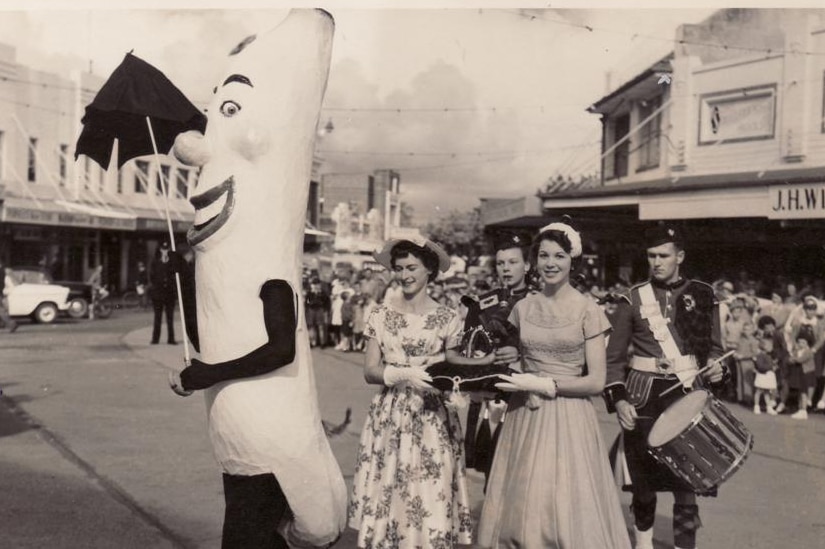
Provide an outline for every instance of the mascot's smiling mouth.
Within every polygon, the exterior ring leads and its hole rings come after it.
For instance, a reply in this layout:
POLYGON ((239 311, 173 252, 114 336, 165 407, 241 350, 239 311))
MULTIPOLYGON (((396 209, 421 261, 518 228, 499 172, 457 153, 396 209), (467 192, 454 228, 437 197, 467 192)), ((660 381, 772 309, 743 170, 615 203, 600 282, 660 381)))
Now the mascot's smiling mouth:
POLYGON ((195 207, 195 222, 188 232, 187 237, 190 245, 194 246, 202 242, 217 232, 228 221, 234 206, 234 180, 231 176, 219 185, 210 189, 202 194, 191 197, 189 202, 195 207))

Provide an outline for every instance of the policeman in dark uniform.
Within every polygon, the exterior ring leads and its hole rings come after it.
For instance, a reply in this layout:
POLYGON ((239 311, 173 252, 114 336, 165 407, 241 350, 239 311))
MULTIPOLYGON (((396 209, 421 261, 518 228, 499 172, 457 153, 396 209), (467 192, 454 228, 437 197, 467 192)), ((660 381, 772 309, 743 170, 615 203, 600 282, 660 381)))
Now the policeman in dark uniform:
POLYGON ((635 522, 635 548, 653 549, 652 537, 657 491, 674 492, 673 524, 675 546, 681 549, 694 549, 696 530, 700 525, 696 495, 691 487, 653 459, 647 450, 647 437, 655 421, 668 406, 694 387, 722 381, 724 372, 723 365, 712 361, 723 354, 720 331, 718 307, 712 287, 700 281, 683 278, 679 271, 685 257, 681 235, 675 227, 660 226, 646 233, 647 258, 650 268, 650 280, 633 287, 619 304, 611 320, 613 327, 607 349, 607 376, 604 394, 609 412, 616 412, 623 431, 625 455, 630 476, 629 490, 633 493, 632 506, 635 522), (685 386, 660 398, 661 392, 680 382, 685 386), (700 376, 696 372, 710 362, 712 366, 700 376))
MULTIPOLYGON (((471 329, 481 325, 491 338, 486 347, 482 344, 469 349, 483 354, 496 351, 498 364, 511 364, 518 360, 518 352, 512 336, 517 336, 507 320, 516 302, 527 295, 531 287, 528 282, 530 270, 529 257, 529 241, 521 235, 507 235, 496 242, 495 265, 500 287, 480 295, 477 302, 464 300, 471 310, 465 321, 465 334, 472 334, 471 329)), ((467 466, 482 472, 488 477, 506 404, 501 398, 489 401, 471 403, 468 413, 465 453, 467 466), (494 434, 490 428, 491 423, 494 427, 494 434)))

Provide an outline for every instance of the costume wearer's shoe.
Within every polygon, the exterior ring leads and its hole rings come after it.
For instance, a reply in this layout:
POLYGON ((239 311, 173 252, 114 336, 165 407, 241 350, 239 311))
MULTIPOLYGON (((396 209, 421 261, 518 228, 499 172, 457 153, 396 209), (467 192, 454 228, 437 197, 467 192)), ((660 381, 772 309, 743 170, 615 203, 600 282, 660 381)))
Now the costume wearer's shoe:
POLYGON ((805 409, 801 409, 791 415, 792 420, 793 419, 806 420, 808 419, 808 414, 806 410, 805 409))
POLYGON ((638 529, 634 524, 634 549, 654 549, 653 540, 653 528, 643 531, 638 530, 638 529))
POLYGON ((773 416, 779 415, 778 414, 778 413, 772 406, 768 406, 767 409, 767 414, 773 416))
POLYGON ((823 399, 820 399, 816 406, 816 409, 819 410, 825 410, 825 398, 821 398, 823 399))
POLYGON ((775 411, 779 414, 780 414, 784 411, 786 407, 784 402, 780 402, 776 407, 775 411))
POLYGON ((761 414, 761 409, 759 405, 754 405, 753 412, 753 413, 757 415, 761 414))

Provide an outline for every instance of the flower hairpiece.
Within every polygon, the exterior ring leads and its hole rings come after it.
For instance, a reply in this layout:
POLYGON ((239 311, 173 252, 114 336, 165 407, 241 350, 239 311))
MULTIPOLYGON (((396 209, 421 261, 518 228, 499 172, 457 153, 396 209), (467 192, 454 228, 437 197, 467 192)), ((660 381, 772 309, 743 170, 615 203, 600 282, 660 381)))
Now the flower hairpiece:
POLYGON ((559 222, 554 222, 540 229, 539 234, 548 231, 558 231, 564 233, 570 243, 570 255, 573 259, 582 255, 582 246, 581 237, 579 233, 569 225, 559 222))

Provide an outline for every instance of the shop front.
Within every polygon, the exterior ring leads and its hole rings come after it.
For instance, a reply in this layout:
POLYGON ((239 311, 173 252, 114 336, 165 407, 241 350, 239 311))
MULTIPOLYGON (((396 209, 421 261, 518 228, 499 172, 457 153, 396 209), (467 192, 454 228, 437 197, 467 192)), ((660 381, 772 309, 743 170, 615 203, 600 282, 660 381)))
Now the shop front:
MULTIPOLYGON (((97 265, 103 265, 104 282, 118 292, 130 287, 138 260, 148 262, 160 242, 168 239, 167 221, 150 216, 155 212, 136 210, 127 211, 110 207, 104 208, 87 204, 6 196, 0 208, 0 238, 4 263, 10 266, 38 266, 47 268, 55 279, 70 280, 86 280, 97 265)), ((177 242, 183 242, 191 221, 183 218, 172 222, 177 242)))

